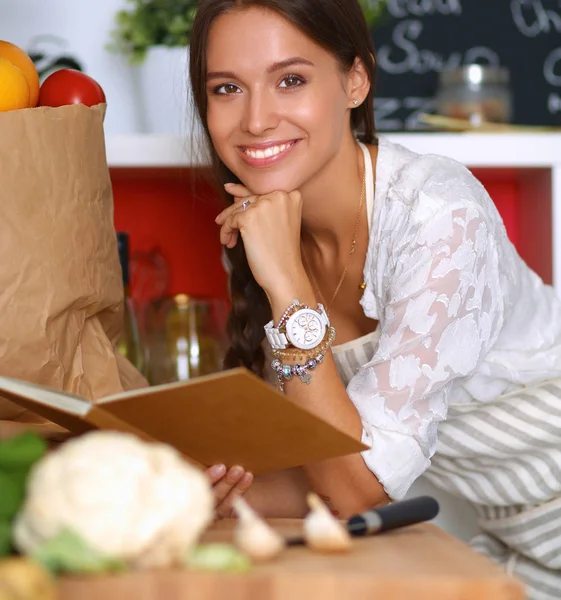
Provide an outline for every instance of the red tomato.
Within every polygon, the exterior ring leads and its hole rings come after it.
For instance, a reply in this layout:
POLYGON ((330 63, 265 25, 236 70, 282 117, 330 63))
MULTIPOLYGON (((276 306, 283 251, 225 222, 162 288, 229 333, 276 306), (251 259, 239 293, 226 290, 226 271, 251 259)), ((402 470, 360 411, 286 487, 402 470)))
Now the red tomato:
POLYGON ((61 69, 53 73, 45 79, 40 88, 38 106, 60 107, 61 106, 75 104, 83 104, 87 106, 94 106, 98 104, 106 102, 105 95, 100 85, 91 77, 79 71, 70 69, 61 69))

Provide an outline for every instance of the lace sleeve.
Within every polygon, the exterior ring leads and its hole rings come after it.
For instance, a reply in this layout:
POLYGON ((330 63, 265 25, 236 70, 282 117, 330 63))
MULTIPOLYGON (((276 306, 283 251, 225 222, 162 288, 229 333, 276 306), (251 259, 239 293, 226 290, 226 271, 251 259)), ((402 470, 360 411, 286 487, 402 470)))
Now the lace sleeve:
POLYGON ((497 253, 492 219, 487 218, 481 206, 465 204, 441 208, 397 243, 384 278, 380 341, 373 359, 359 371, 351 381, 347 391, 360 414, 363 425, 363 441, 372 447, 363 453, 364 460, 384 486, 389 496, 395 499, 402 498, 416 478, 428 467, 435 450, 438 423, 446 418, 449 391, 453 381, 470 375, 493 342, 502 319, 502 306, 497 253))

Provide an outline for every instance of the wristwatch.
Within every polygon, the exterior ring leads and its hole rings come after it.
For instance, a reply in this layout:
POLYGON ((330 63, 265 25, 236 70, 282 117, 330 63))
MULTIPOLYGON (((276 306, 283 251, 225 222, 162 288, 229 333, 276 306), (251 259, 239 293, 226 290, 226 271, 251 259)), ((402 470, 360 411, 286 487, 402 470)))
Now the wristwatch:
POLYGON ((276 329, 272 320, 265 327, 265 332, 268 342, 274 350, 286 349, 289 345, 303 350, 313 349, 321 343, 330 324, 329 319, 322 304, 318 304, 317 310, 294 301, 290 308, 294 310, 287 319, 281 318, 279 325, 276 329))

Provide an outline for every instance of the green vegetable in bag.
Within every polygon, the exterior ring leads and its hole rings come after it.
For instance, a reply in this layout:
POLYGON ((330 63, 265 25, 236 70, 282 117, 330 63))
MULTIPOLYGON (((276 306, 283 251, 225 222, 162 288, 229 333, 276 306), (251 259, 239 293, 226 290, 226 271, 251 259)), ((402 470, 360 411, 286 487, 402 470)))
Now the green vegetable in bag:
POLYGON ((25 498, 27 477, 32 467, 45 453, 47 449, 46 441, 34 433, 26 432, 5 440, 0 440, 0 557, 10 554, 12 550, 11 538, 12 534, 12 523, 25 498))
POLYGON ((30 432, 26 432, 17 436, 4 440, 0 441, 0 472, 28 471, 31 466, 45 454, 47 447, 46 443, 42 438, 35 434, 30 432))
POLYGON ((0 523, 0 557, 6 556, 10 554, 11 548, 11 523, 7 520, 2 520, 0 523))

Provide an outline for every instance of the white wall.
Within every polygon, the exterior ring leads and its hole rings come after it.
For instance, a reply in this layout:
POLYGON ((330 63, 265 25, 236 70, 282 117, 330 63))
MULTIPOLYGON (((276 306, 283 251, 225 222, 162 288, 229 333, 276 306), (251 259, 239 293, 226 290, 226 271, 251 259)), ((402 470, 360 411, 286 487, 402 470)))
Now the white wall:
POLYGON ((38 35, 57 35, 67 40, 69 52, 74 55, 84 66, 84 70, 101 84, 107 96, 108 108, 105 124, 107 134, 136 132, 141 130, 139 110, 134 84, 133 71, 123 57, 108 52, 105 47, 109 40, 110 32, 113 27, 115 12, 125 4, 124 0, 0 0, 0 39, 11 41, 27 50, 31 38, 38 35))

